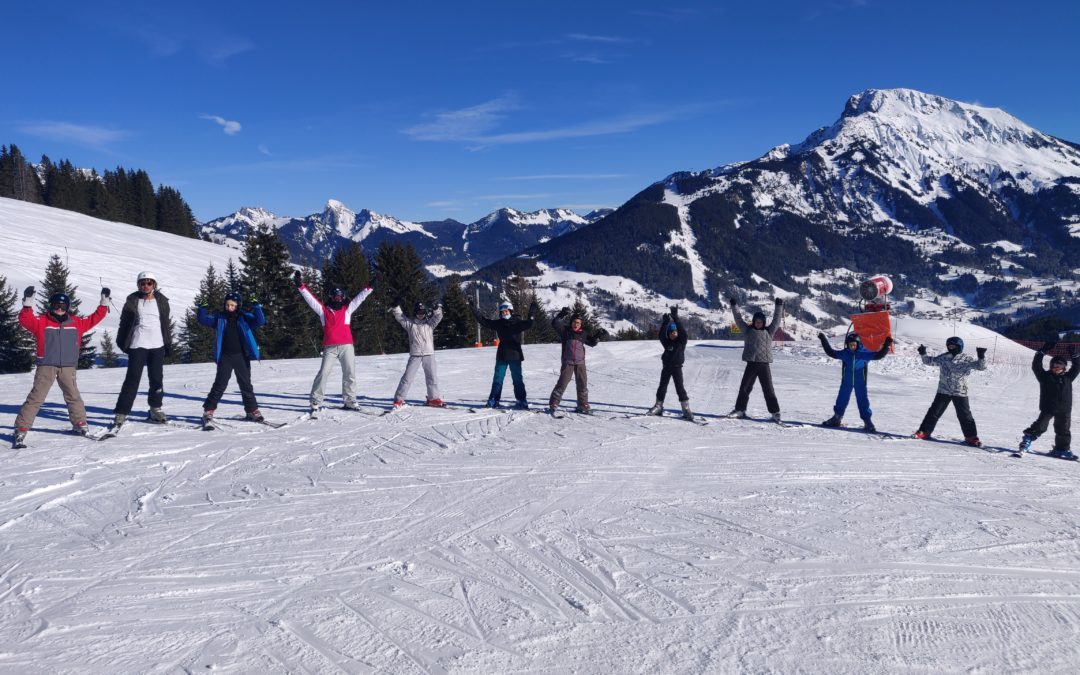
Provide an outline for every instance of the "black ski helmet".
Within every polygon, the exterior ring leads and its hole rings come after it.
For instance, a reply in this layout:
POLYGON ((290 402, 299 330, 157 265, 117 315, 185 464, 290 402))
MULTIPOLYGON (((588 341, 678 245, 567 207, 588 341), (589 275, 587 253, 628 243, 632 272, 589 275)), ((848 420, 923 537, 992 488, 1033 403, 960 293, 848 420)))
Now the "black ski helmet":
POLYGON ((964 348, 964 341, 959 336, 953 336, 948 338, 946 342, 946 349, 951 352, 953 351, 952 347, 956 346, 955 353, 957 354, 962 353, 964 348))
POLYGON ((339 299, 344 300, 345 292, 343 288, 334 286, 328 292, 328 297, 333 300, 339 299))
POLYGON ((238 306, 242 304, 241 301, 241 297, 239 293, 233 292, 229 292, 225 297, 223 303, 231 300, 237 303, 238 306))
POLYGON ((415 316, 422 313, 425 314, 427 313, 427 308, 423 302, 415 302, 413 309, 413 315, 415 316))
POLYGON ((1066 368, 1068 364, 1068 360, 1063 356, 1058 355, 1053 357, 1050 362, 1050 367, 1052 368, 1056 365, 1060 365, 1064 368, 1066 368))
POLYGON ((861 337, 855 332, 851 332, 846 335, 845 340, 845 346, 853 342, 854 342, 860 347, 862 346, 861 337))
POLYGON ((61 304, 65 312, 69 310, 70 304, 69 298, 66 294, 58 292, 51 295, 49 299, 49 308, 52 309, 61 304))

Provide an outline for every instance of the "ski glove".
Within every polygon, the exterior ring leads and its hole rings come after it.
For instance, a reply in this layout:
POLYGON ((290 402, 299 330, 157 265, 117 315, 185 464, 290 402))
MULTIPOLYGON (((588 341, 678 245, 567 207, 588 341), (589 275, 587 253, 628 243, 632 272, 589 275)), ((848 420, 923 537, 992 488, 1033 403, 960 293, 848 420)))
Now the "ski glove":
POLYGON ((295 270, 293 276, 293 282, 296 287, 300 288, 303 284, 302 276, 300 270, 295 270))
POLYGON ((109 301, 111 293, 110 289, 106 287, 101 289, 100 301, 99 304, 102 305, 107 305, 109 301))
POLYGON ((1047 354, 1054 349, 1057 343, 1056 340, 1047 340, 1040 349, 1041 353, 1047 354))
POLYGON ((23 299, 23 307, 31 307, 33 303, 32 299, 35 293, 35 286, 29 286, 24 290, 23 299))
POLYGON ((570 307, 564 307, 557 313, 557 318, 564 318, 570 315, 570 307))
POLYGON ((774 304, 778 307, 782 305, 783 305, 783 299, 778 297, 774 299, 774 304))
POLYGON ((892 337, 891 336, 887 336, 883 342, 883 346, 887 348, 892 346, 892 345, 894 341, 892 337))
POLYGON ((923 345, 919 345, 918 349, 917 350, 920 355, 925 356, 927 352, 927 348, 923 345))
POLYGON ((818 338, 824 346, 829 344, 826 336, 823 332, 819 332, 817 335, 818 338))
POLYGON ((676 306, 671 306, 670 309, 670 316, 672 320, 678 320, 678 307, 676 306))
POLYGON ((256 305, 260 304, 256 296, 253 295, 249 297, 249 303, 252 305, 256 305))
POLYGON ((737 307, 738 305, 738 301, 733 297, 732 297, 728 299, 728 301, 731 307, 737 307))
POLYGON ((987 349, 986 347, 977 347, 976 350, 978 360, 984 360, 987 349))

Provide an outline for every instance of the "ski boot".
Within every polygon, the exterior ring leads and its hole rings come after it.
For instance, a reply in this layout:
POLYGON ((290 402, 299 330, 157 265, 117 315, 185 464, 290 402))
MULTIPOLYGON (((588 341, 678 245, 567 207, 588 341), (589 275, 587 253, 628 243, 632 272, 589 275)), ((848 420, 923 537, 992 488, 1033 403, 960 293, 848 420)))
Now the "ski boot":
POLYGON ((148 422, 163 424, 168 422, 168 419, 162 408, 157 407, 155 408, 150 408, 148 415, 148 422))
POLYGON ((726 417, 731 418, 738 419, 742 419, 746 418, 746 414, 744 410, 735 409, 726 415, 726 417))
POLYGON ((529 410, 529 405, 527 401, 523 399, 515 402, 514 409, 519 410, 529 410))
POLYGON ((445 403, 440 399, 427 399, 425 405, 431 407, 443 408, 447 407, 445 403))
POLYGON ((694 417, 689 404, 689 400, 680 401, 682 412, 683 418, 689 421, 694 421, 694 417))
POLYGON ((126 414, 120 413, 114 414, 114 419, 107 432, 109 434, 115 435, 125 423, 126 419, 126 414))
MULTIPOLYGON (((259 409, 255 409, 246 413, 245 420, 258 423, 265 423, 265 418, 261 413, 259 409)), ((353 409, 358 409, 353 403, 353 409)))
POLYGON ((1067 460, 1075 461, 1079 458, 1068 449, 1058 448, 1054 448, 1050 451, 1049 455, 1056 458, 1067 460))
POLYGON ((21 449, 27 447, 25 441, 29 429, 25 428, 20 428, 15 430, 12 446, 13 449, 21 449))
POLYGON ((1030 452, 1031 446, 1035 439, 1032 437, 1025 434, 1020 442, 1018 446, 1018 451, 1021 453, 1030 452))
POLYGON ((494 409, 500 409, 501 405, 499 400, 492 398, 487 401, 486 407, 494 409))
POLYGON ((782 421, 780 412, 776 412, 771 414, 770 421, 774 422, 775 423, 781 423, 782 421))
POLYGON ((396 410, 401 409, 404 405, 404 400, 400 399, 395 399, 393 403, 393 409, 396 410))
POLYGON ((80 424, 72 424, 72 433, 84 437, 88 436, 88 425, 84 422, 80 424))
POLYGON ((342 409, 346 410, 355 411, 359 411, 360 409, 359 405, 354 401, 345 401, 342 406, 342 409))
POLYGON ((928 433, 921 430, 915 432, 912 436, 912 438, 923 440, 928 440, 931 438, 931 434, 928 433))
POLYGON ((204 411, 202 417, 201 422, 203 430, 210 430, 214 429, 213 418, 215 411, 214 409, 208 409, 204 411))
POLYGON ((868 420, 864 420, 864 425, 863 430, 867 433, 876 433, 877 431, 875 426, 871 420, 867 419, 868 420))
POLYGON ((842 418, 836 415, 833 416, 822 422, 822 426, 827 427, 834 428, 838 428, 842 426, 842 418))
POLYGON ((964 443, 969 446, 980 448, 984 446, 978 437, 968 437, 964 439, 964 443))
POLYGON ((575 413, 587 415, 592 415, 593 413, 591 409, 587 403, 583 405, 578 405, 575 409, 575 413))
POLYGON ((655 403, 645 414, 651 416, 662 416, 663 412, 663 401, 658 399, 655 403))

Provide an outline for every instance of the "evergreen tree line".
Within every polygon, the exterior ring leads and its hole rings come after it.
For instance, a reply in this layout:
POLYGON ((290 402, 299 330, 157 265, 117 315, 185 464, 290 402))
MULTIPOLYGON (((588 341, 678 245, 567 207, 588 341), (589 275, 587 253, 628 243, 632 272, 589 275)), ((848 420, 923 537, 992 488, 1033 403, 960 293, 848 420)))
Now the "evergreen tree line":
POLYGON ((37 169, 26 160, 17 146, 0 146, 0 196, 77 212, 110 221, 121 222, 189 237, 197 237, 194 215, 177 190, 162 184, 155 189, 146 171, 118 168, 100 175, 95 170, 80 171, 67 160, 55 162, 43 155, 37 169))

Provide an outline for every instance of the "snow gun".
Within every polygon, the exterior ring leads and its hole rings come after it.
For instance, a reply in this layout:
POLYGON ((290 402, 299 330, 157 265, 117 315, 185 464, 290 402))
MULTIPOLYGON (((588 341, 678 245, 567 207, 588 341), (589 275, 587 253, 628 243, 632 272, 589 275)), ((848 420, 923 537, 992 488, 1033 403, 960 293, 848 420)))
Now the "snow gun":
POLYGON ((850 316, 852 323, 852 330, 859 335, 865 347, 872 350, 879 349, 885 338, 891 336, 891 324, 890 305, 887 297, 893 291, 893 283, 889 277, 882 275, 876 275, 862 282, 859 287, 859 294, 864 304, 862 313, 854 314, 850 316))

